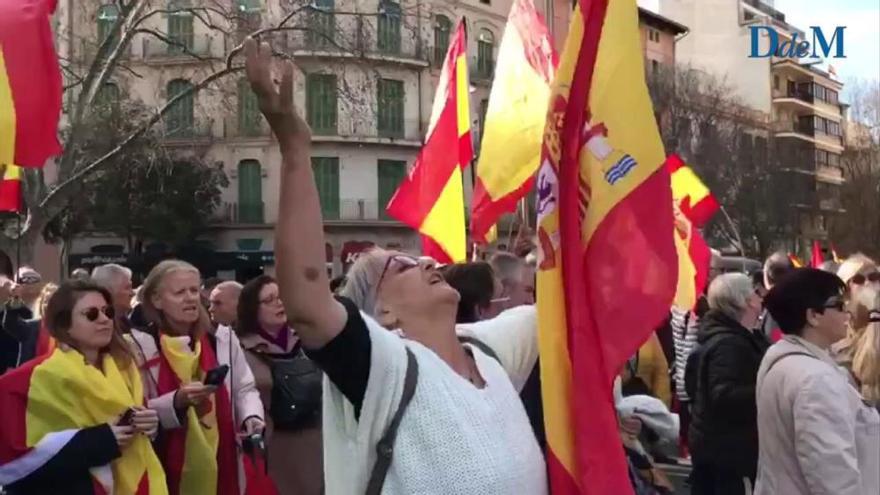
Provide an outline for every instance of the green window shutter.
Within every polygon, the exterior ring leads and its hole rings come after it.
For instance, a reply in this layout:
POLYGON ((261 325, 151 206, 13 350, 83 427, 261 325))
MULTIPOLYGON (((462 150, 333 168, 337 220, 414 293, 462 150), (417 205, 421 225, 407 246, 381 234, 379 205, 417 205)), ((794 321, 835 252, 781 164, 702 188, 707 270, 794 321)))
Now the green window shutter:
POLYGON ((119 103, 119 87, 114 83, 104 83, 98 91, 94 100, 95 107, 100 107, 104 110, 107 110, 119 103))
MULTIPOLYGON (((169 136, 176 137, 185 137, 193 135, 194 127, 193 93, 189 91, 189 94, 176 102, 168 111, 165 116, 166 130, 169 136)), ((188 81, 180 79, 169 81, 167 88, 167 96, 169 101, 176 96, 185 92, 192 88, 192 84, 188 81)))
POLYGON ((246 79, 239 80, 238 91, 238 128, 240 135, 247 136, 255 136, 260 134, 261 115, 258 106, 257 98, 246 79))
POLYGON ((259 162, 255 160, 243 160, 238 165, 238 187, 239 191, 238 218, 240 223, 263 223, 264 217, 262 195, 262 177, 261 166, 259 162))
POLYGON ((391 54, 399 54, 401 47, 401 12, 400 5, 396 2, 388 0, 381 0, 379 5, 377 49, 381 52, 391 54))
POLYGON ((378 121, 378 130, 381 137, 401 138, 404 134, 404 90, 402 81, 386 79, 380 79, 378 83, 377 107, 378 121))
POLYGON ((384 160, 380 159, 377 165, 378 187, 378 205, 379 215, 381 219, 391 219, 386 212, 386 207, 407 173, 406 161, 390 160, 384 160))
POLYGON ((477 75, 482 78, 491 78, 494 68, 494 35, 486 29, 482 29, 479 34, 477 41, 478 50, 477 61, 477 75))
POLYGON ((306 89, 307 97, 306 108, 307 120, 313 132, 320 135, 336 134, 337 130, 337 80, 334 74, 308 74, 306 81, 306 89))
POLYGON ((118 17, 118 7, 114 4, 108 4, 100 7, 98 12, 97 25, 98 36, 97 37, 98 43, 101 43, 110 35, 114 25, 117 21, 118 17))
POLYGON ((339 186, 339 161, 338 157, 312 157, 312 163, 313 171, 321 205, 323 218, 326 220, 338 220, 340 207, 339 186))
POLYGON ((435 17, 434 36, 434 50, 433 57, 435 65, 439 67, 443 64, 450 40, 450 35, 452 27, 452 24, 449 18, 443 15, 438 15, 435 17))
POLYGON ((306 34, 306 40, 309 47, 317 49, 333 47, 335 42, 335 29, 336 31, 334 9, 335 9, 334 0, 313 0, 309 17, 309 28, 306 34))
POLYGON ((192 3, 188 0, 171 0, 168 5, 168 9, 172 11, 168 15, 168 38, 174 42, 168 46, 169 53, 182 53, 193 50, 194 40, 193 17, 191 12, 185 11, 181 11, 173 12, 176 10, 190 8, 192 3))

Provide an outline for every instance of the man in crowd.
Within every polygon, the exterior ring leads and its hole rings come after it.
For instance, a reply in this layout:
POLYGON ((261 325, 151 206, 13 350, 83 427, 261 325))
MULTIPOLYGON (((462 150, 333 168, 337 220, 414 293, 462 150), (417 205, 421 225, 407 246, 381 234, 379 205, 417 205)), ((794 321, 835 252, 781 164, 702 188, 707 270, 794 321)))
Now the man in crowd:
POLYGON ((27 308, 33 313, 36 309, 36 303, 40 295, 43 286, 42 277, 36 270, 28 266, 23 266, 18 269, 17 280, 19 288, 19 297, 27 308))
POLYGON ((238 317, 237 312, 239 298, 243 287, 241 284, 235 281, 225 281, 216 285, 209 294, 209 312, 213 321, 217 325, 221 325, 234 327, 238 317))
MULTIPOLYGON (((776 252, 766 259, 763 270, 764 280, 764 285, 767 291, 771 290, 775 286, 787 275, 793 271, 794 267, 788 255, 783 252, 776 252)), ((783 336, 778 326, 769 313, 765 311, 762 316, 759 325, 760 329, 772 344, 777 341, 783 336)))
POLYGON ((535 270, 521 258, 511 253, 505 252, 498 252, 491 259, 490 263, 496 276, 502 284, 502 296, 510 299, 506 307, 514 307, 524 305, 531 305, 535 303, 535 270))
POLYGON ((24 304, 20 296, 21 287, 4 275, 0 274, 0 375, 13 368, 17 367, 34 356, 36 351, 38 327, 30 323, 33 314, 24 304))
POLYGON ((96 267, 93 271, 91 276, 94 282, 104 287, 111 293, 113 305, 115 312, 115 317, 123 332, 129 333, 132 326, 129 319, 129 316, 132 310, 131 304, 134 294, 132 279, 132 271, 126 267, 116 264, 106 264, 96 267))

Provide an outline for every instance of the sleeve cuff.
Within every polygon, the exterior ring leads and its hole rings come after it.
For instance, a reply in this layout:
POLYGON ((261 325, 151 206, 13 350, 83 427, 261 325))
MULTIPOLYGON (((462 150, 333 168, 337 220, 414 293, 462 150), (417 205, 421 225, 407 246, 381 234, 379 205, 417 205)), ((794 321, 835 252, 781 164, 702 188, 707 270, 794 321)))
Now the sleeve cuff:
POLYGON ((181 427, 182 423, 174 406, 174 398, 177 391, 173 391, 148 401, 147 405, 149 408, 157 411, 159 417, 160 425, 163 429, 172 429, 181 427))

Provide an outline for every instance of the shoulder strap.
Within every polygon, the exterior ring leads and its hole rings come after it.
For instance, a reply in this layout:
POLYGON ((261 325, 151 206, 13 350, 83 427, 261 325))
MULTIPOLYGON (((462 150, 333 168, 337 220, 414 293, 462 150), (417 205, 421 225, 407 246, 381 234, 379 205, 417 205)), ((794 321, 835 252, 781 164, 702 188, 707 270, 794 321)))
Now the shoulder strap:
POLYGON ((495 351, 488 345, 484 342, 476 338, 469 336, 457 336, 460 343, 472 345, 493 359, 500 363, 500 359, 495 351))
POLYGON ((367 487, 366 495, 380 495, 385 479, 393 458, 393 448, 400 423, 414 395, 418 379, 418 362, 410 349, 406 347, 407 359, 407 364, 402 395, 399 405, 386 431, 376 445, 377 459, 373 467, 367 487))
POLYGON ((797 355, 810 357, 814 359, 820 359, 812 354, 805 352, 794 352, 785 354, 776 358, 770 362, 765 371, 764 376, 766 376, 773 367, 779 362, 785 358, 791 356, 795 356, 797 355))

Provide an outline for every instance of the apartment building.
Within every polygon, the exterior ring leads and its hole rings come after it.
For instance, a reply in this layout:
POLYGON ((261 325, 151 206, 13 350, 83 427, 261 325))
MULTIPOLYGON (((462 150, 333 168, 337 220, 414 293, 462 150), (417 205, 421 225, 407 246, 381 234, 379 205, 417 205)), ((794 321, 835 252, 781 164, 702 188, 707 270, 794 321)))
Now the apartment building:
MULTIPOLYGON (((291 29, 266 34, 275 50, 296 60, 295 101, 313 130, 312 164, 324 213, 328 269, 338 275, 369 245, 418 252, 421 242, 412 230, 386 216, 384 208, 419 151, 428 124, 440 67, 458 18, 468 19, 473 134, 477 142, 487 106, 496 57, 511 0, 426 1, 422 0, 173 0, 149 3, 150 16, 123 52, 126 70, 116 69, 107 88, 108 94, 128 95, 156 108, 210 74, 223 69, 227 55, 249 32, 274 26, 288 15, 291 29)), ((197 257, 205 274, 245 279, 262 272, 274 273, 274 224, 278 215, 278 182, 280 151, 256 105, 255 98, 239 72, 178 102, 163 119, 166 146, 180 153, 197 153, 222 166, 231 181, 211 229, 199 243, 205 255, 197 257)), ((56 24, 60 56, 86 64, 93 60, 98 42, 108 36, 119 16, 113 2, 67 0, 59 3, 56 24)), ((71 266, 128 260, 123 241, 98 233, 81 236, 69 248, 71 266)), ((552 32, 561 40, 567 28, 567 0, 540 0, 535 3, 547 16, 552 32)))
MULTIPOLYGON (((846 105, 839 100, 844 85, 818 67, 820 61, 781 57, 751 58, 752 40, 751 26, 768 26, 778 33, 780 42, 790 41, 796 33, 799 40, 806 40, 804 32, 788 23, 784 14, 773 7, 772 0, 660 0, 660 13, 688 26, 690 32, 676 43, 678 61, 724 78, 732 91, 732 96, 754 111, 759 119, 766 122, 766 129, 755 129, 758 134, 770 136, 775 164, 768 163, 768 173, 777 171, 769 167, 778 167, 792 188, 782 192, 789 202, 790 240, 795 244, 805 245, 816 239, 826 240, 834 217, 842 213, 839 187, 844 181, 839 158, 844 149, 844 123, 846 119, 846 105)), ((760 53, 770 52, 771 38, 763 30, 757 41, 760 53)))

